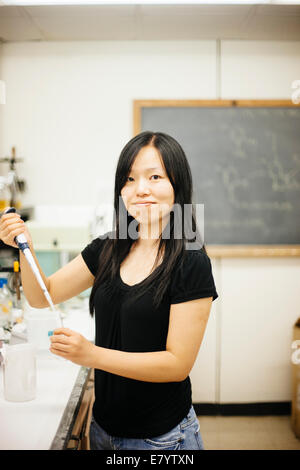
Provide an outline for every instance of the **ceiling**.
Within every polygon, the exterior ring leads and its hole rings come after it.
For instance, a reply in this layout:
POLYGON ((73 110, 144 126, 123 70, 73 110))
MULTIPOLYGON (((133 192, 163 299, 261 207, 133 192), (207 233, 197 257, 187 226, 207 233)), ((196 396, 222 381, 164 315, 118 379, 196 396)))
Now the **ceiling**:
POLYGON ((300 40, 300 5, 143 5, 99 5, 65 6, 0 6, 0 42, 21 41, 62 41, 85 40, 187 40, 210 39, 275 40, 300 40))

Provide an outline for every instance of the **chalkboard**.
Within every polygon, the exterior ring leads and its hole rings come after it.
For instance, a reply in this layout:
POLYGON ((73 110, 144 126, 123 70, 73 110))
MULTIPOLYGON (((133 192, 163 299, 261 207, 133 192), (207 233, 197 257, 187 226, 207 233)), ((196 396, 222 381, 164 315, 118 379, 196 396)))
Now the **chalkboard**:
POLYGON ((287 245, 300 243, 300 106, 287 105, 274 106, 274 102, 261 105, 256 101, 254 106, 243 106, 237 102, 224 102, 219 105, 191 105, 167 105, 142 102, 139 113, 135 112, 135 132, 147 130, 164 132, 174 137, 184 149, 192 171, 194 191, 193 203, 204 204, 204 239, 206 244, 229 245, 243 244, 250 245, 287 245))

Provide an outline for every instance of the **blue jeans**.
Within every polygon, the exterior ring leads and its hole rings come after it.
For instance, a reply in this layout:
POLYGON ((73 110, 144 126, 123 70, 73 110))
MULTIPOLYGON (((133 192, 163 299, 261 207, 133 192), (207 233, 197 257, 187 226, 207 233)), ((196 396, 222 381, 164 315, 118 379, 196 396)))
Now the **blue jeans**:
POLYGON ((110 435, 101 427, 96 422, 92 416, 90 430, 90 446, 91 450, 178 450, 204 450, 203 442, 200 432, 199 422, 192 405, 189 412, 183 420, 176 426, 165 434, 145 439, 116 437, 110 435))

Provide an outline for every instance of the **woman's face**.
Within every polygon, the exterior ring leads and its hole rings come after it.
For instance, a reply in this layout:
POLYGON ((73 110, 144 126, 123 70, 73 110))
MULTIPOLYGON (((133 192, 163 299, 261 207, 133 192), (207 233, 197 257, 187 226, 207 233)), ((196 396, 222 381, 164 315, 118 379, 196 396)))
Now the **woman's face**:
POLYGON ((134 161, 126 182, 121 191, 121 195, 125 206, 129 214, 137 220, 141 225, 155 225, 166 217, 169 213, 174 203, 174 191, 171 183, 166 173, 159 153, 155 147, 151 146, 145 146, 139 152, 134 161), (148 201, 152 204, 141 204, 148 201))

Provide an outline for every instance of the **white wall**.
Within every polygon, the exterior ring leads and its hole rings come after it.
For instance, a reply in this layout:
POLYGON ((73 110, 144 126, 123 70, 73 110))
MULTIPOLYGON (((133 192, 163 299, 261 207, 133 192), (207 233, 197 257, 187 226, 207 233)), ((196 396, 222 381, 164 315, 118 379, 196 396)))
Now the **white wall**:
POLYGON ((115 168, 121 149, 133 135, 132 124, 132 100, 139 98, 214 98, 215 86, 215 43, 211 41, 163 42, 105 41, 101 42, 34 42, 5 44, 3 50, 3 76, 7 83, 7 102, 2 123, 3 135, 3 152, 8 153, 14 144, 25 160, 19 171, 27 180, 29 189, 24 199, 24 205, 47 204, 93 204, 97 201, 111 202, 115 168))
POLYGON ((294 80, 300 77, 300 41, 231 41, 227 40, 222 42, 221 49, 221 90, 223 99, 291 99, 291 85, 294 80))
MULTIPOLYGON (((4 156, 10 154, 12 146, 16 146, 18 155, 25 157, 24 163, 18 165, 19 173, 28 182, 28 191, 23 198, 24 205, 49 204, 77 205, 111 201, 115 167, 122 147, 132 136, 132 100, 140 98, 184 99, 245 98, 278 98, 291 99, 291 82, 300 76, 300 42, 242 41, 227 41, 221 41, 221 59, 220 76, 216 77, 216 41, 131 41, 43 42, 5 43, 0 48, 0 72, 7 85, 7 104, 2 109, 0 150, 4 156), (221 96, 216 96, 218 80, 221 96)), ((7 164, 0 164, 0 174, 6 174, 7 164)))
MULTIPOLYGON (((18 168, 19 175, 27 181, 29 189, 23 200, 23 205, 92 205, 102 202, 112 202, 115 169, 121 149, 132 136, 132 100, 137 99, 213 99, 217 98, 258 99, 291 99, 291 82, 300 77, 300 42, 242 41, 221 41, 221 55, 220 70, 217 66, 217 50, 215 41, 104 41, 100 42, 43 42, 7 43, 2 46, 2 76, 7 86, 7 103, 3 109, 0 130, 2 154, 9 154, 13 145, 25 160, 18 168)), ((214 260, 213 267, 219 298, 214 303, 203 345, 192 372, 193 402, 283 401, 290 399, 290 365, 289 350, 293 323, 300 314, 300 259, 236 259, 214 260)), ((7 168, 2 164, 0 171, 3 175, 7 168)))
MULTIPOLYGON (((2 131, 3 127, 2 122, 3 124, 3 117, 4 105, 0 105, 0 154, 2 157, 3 153, 3 148, 2 150, 3 142, 3 136, 2 131)), ((2 67, 2 60, 3 46, 0 42, 0 80, 3 80, 2 67)), ((0 167, 1 169, 1 165, 0 167)))

